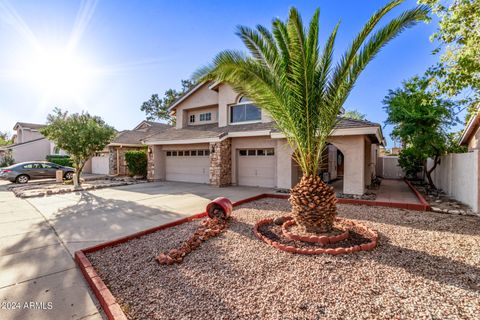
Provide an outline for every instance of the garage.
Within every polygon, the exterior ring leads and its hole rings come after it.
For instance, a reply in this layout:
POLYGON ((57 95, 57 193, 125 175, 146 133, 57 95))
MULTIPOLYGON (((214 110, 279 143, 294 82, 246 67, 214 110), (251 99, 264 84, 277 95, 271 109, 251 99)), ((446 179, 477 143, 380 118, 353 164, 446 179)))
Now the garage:
POLYGON ((209 153, 209 149, 195 149, 193 150, 171 150, 165 151, 165 165, 166 181, 172 181, 191 182, 198 183, 209 183, 209 170, 210 166, 209 153))
POLYGON ((92 164, 91 173, 94 174, 109 174, 109 159, 108 154, 104 153, 101 153, 91 158, 91 166, 92 164))
POLYGON ((243 149, 237 150, 237 177, 238 185, 247 186, 255 186, 272 188, 276 186, 275 179, 276 163, 275 152, 274 148, 265 148, 263 149, 243 149))

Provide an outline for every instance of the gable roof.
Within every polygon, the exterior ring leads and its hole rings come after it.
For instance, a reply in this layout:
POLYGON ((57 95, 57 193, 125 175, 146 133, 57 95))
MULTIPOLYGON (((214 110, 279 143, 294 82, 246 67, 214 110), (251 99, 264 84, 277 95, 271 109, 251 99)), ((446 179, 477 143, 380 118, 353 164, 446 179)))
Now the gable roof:
POLYGON ((14 125, 13 130, 18 130, 16 129, 20 126, 24 128, 28 128, 37 130, 47 126, 44 124, 38 124, 22 122, 18 122, 14 125))
POLYGON ((199 89, 206 83, 207 83, 207 81, 203 81, 186 91, 185 93, 172 103, 172 104, 168 109, 168 111, 172 111, 175 108, 183 101, 199 89))
POLYGON ((142 146, 142 140, 151 135, 172 128, 172 126, 164 123, 155 122, 151 121, 143 121, 132 130, 126 130, 119 132, 113 141, 108 146, 123 146, 121 145, 130 146, 142 146), (145 129, 141 129, 144 124, 149 126, 145 129))

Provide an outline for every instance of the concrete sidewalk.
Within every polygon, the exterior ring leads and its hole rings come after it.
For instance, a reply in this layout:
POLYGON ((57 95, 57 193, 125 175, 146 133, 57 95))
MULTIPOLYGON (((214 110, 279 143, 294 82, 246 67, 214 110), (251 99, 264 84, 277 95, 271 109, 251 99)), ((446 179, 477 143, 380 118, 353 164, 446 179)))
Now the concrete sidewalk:
POLYGON ((22 200, 14 197, 13 193, 6 191, 6 185, 0 181, 0 302, 44 302, 47 309, 47 302, 52 302, 52 310, 34 310, 28 309, 0 310, 0 319, 102 319, 97 303, 73 260, 73 255, 76 250, 97 244, 165 223, 203 211, 207 203, 218 196, 225 196, 234 201, 271 191, 270 189, 239 187, 218 188, 206 185, 170 182, 141 184, 22 200))
MULTIPOLYGON (((375 201, 379 202, 402 203, 417 204, 421 204, 417 197, 403 180, 395 179, 383 179, 378 190, 367 190, 376 194, 376 198, 375 201)), ((343 188, 343 184, 342 180, 337 180, 330 184, 335 188, 336 192, 342 192, 343 188)))
POLYGON ((5 190, 7 185, 0 181, 0 301, 2 305, 0 312, 0 319, 30 319, 34 320, 51 319, 103 319, 98 309, 81 274, 68 251, 56 235, 54 230, 39 212, 27 202, 17 198, 10 192, 5 190))

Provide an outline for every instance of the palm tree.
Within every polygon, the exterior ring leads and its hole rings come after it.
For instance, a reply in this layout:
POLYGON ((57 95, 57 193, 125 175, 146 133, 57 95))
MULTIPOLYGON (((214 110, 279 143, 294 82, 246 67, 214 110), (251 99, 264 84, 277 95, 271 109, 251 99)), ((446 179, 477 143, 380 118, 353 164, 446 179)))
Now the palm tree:
POLYGON ((372 34, 373 30, 384 16, 403 0, 394 0, 381 9, 372 16, 337 63, 333 66, 332 59, 339 22, 334 28, 321 50, 319 46, 319 8, 315 12, 306 30, 297 9, 291 8, 286 23, 278 19, 273 19, 271 31, 260 25, 253 29, 242 26, 238 27, 237 34, 249 50, 250 55, 237 51, 227 50, 220 53, 215 57, 212 64, 198 70, 194 76, 200 80, 210 80, 228 83, 240 94, 247 96, 258 106, 268 112, 295 152, 294 158, 302 169, 303 176, 300 182, 292 188, 289 200, 292 206, 292 214, 297 224, 308 232, 323 233, 331 230, 336 214, 336 198, 333 188, 322 182, 318 175, 324 149, 328 138, 335 125, 340 111, 361 72, 385 44, 407 28, 426 18, 428 13, 427 6, 420 6, 404 12, 372 34))

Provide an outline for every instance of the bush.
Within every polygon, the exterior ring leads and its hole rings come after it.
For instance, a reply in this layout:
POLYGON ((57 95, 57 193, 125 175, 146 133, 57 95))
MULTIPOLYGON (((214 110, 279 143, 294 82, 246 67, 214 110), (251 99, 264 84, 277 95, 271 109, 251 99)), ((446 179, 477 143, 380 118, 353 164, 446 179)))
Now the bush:
POLYGON ((148 162, 147 155, 146 151, 128 151, 125 153, 125 157, 130 174, 134 176, 139 176, 146 177, 147 173, 147 164, 148 162))
POLYGON ((73 167, 73 163, 71 159, 67 154, 67 156, 57 155, 47 155, 46 160, 53 163, 63 166, 73 167))
POLYGON ((404 171, 407 177, 408 178, 412 178, 416 177, 417 173, 421 171, 423 167, 423 163, 422 156, 417 154, 414 149, 410 148, 405 149, 401 150, 398 161, 400 166, 404 171))
POLYGON ((1 159, 0 157, 0 168, 5 167, 7 167, 14 164, 15 162, 12 155, 10 151, 7 151, 1 159))

